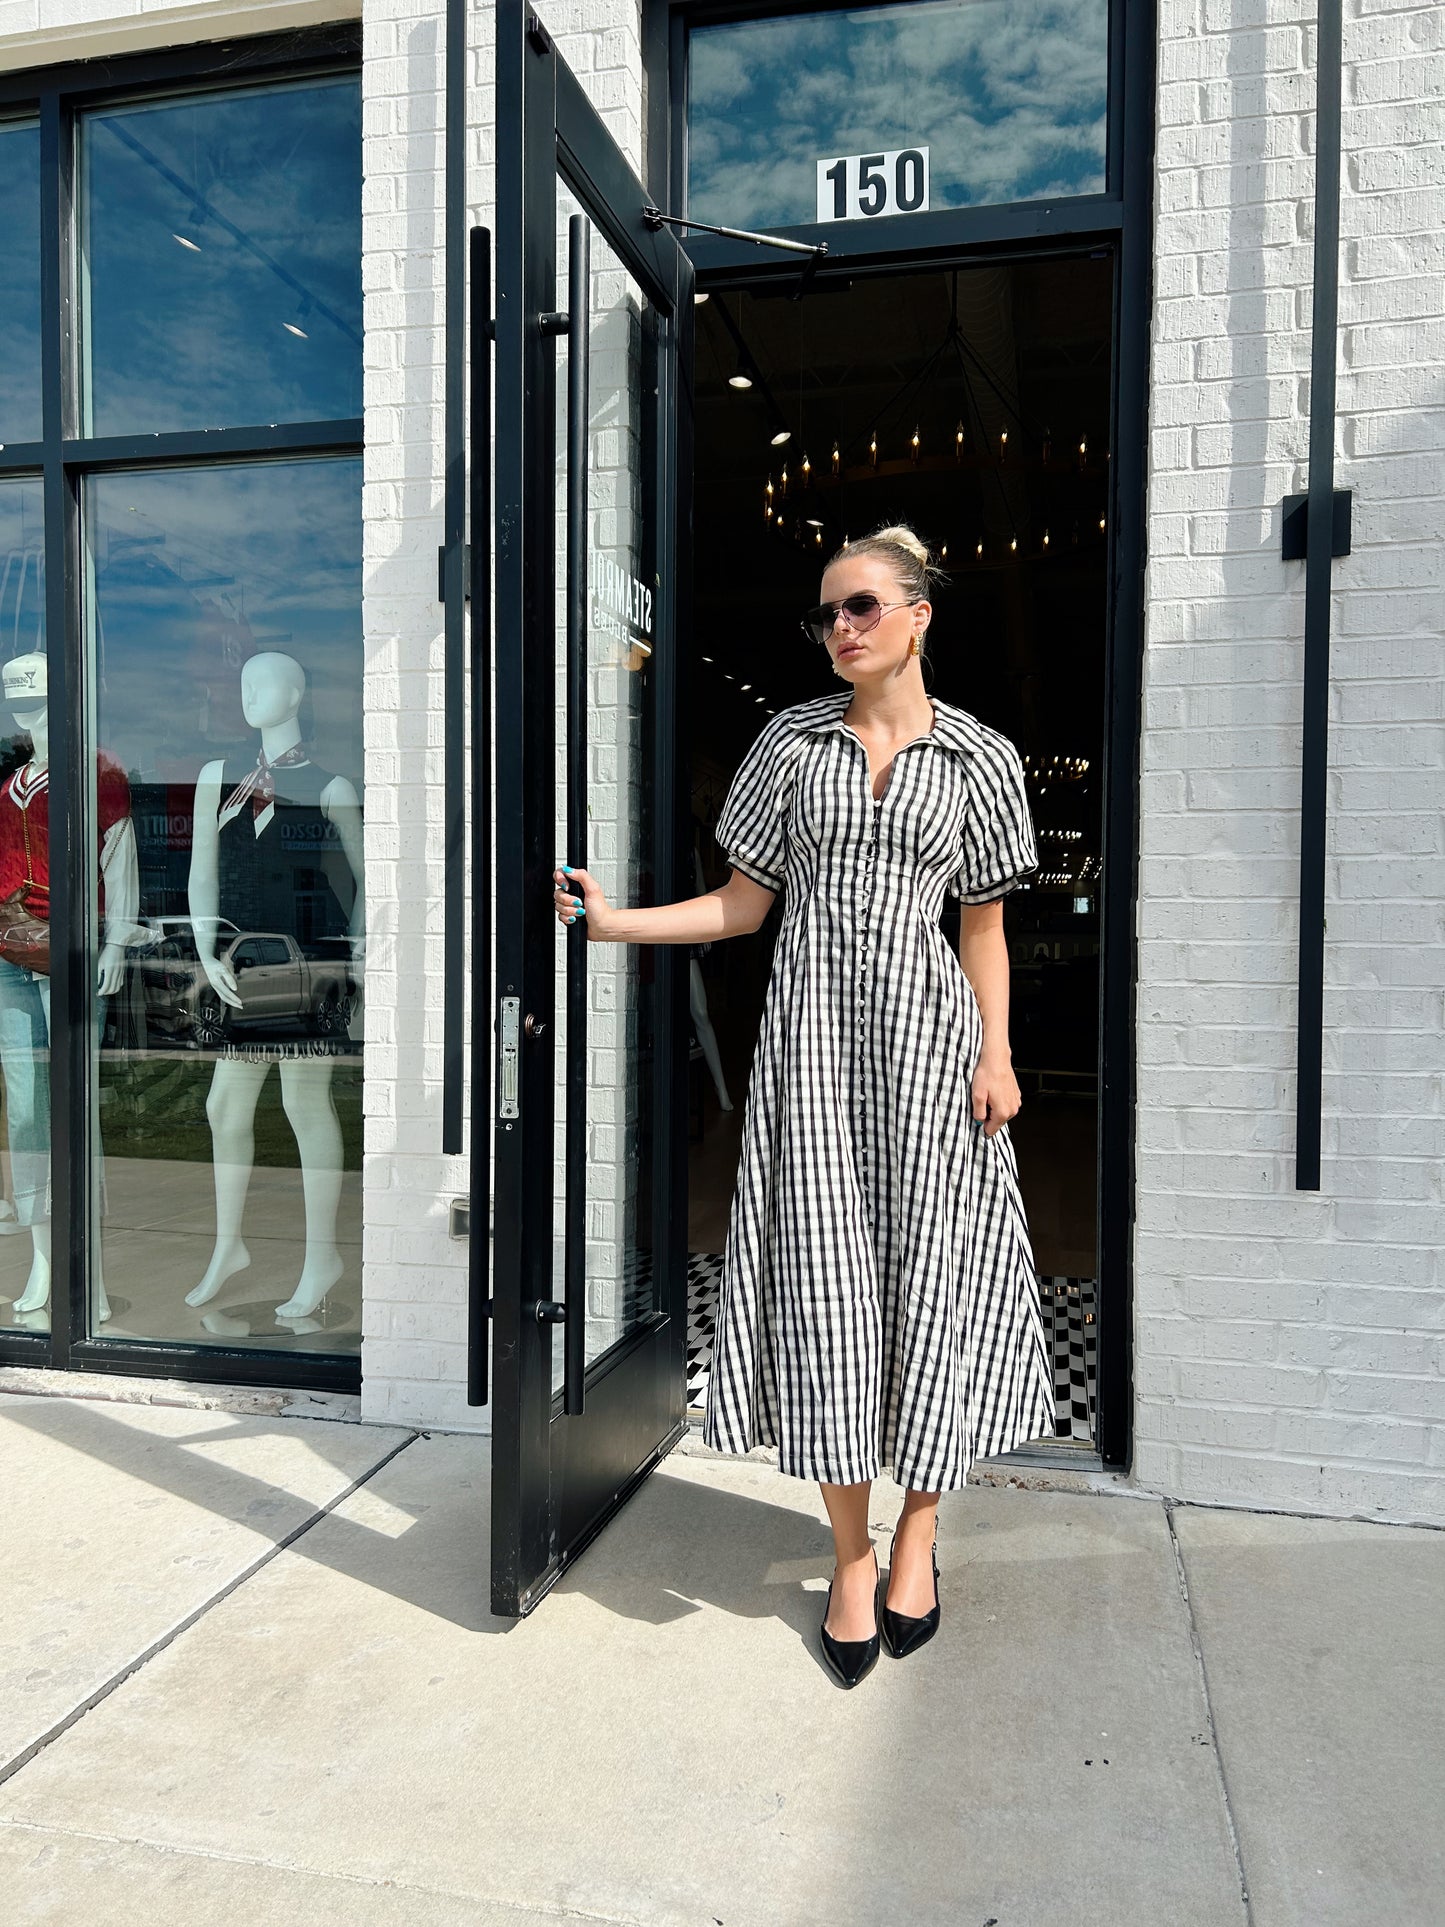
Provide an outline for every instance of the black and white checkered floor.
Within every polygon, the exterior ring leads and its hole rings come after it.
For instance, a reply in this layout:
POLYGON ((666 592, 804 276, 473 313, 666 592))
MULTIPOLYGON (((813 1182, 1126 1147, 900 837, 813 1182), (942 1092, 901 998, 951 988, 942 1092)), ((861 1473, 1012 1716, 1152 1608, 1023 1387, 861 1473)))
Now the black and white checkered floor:
MULTIPOLYGON (((1039 1282, 1045 1339, 1053 1360, 1056 1407, 1055 1436, 1093 1443, 1096 1394, 1096 1336, 1094 1280, 1041 1276, 1039 1282)), ((703 1403, 713 1348, 722 1260, 720 1254, 692 1253, 689 1257, 689 1301, 687 1347, 688 1406, 699 1410, 703 1403)))

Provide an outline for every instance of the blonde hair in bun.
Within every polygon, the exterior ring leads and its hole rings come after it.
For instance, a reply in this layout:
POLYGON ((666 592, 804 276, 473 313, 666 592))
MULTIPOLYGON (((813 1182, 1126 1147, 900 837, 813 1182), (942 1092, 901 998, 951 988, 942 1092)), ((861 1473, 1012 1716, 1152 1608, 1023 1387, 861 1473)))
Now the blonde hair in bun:
POLYGON ((906 598, 911 602, 928 598, 932 584, 942 579, 945 572, 936 565, 928 545, 910 526, 899 524, 881 526, 870 535, 854 540, 846 540, 830 560, 828 567, 846 558, 874 556, 887 563, 893 571, 906 598))

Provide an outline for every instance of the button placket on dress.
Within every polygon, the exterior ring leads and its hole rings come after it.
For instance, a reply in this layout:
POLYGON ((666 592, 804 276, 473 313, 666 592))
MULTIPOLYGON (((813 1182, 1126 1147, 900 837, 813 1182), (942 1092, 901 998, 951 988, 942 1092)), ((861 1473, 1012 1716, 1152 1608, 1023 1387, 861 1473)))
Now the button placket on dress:
MULTIPOLYGON (((871 833, 864 864, 863 928, 860 939, 856 1029, 858 1059, 856 1072, 860 1129, 858 1137, 860 1170, 865 1210, 871 1223, 874 1215, 868 1165, 869 1127, 867 1099, 867 1072, 869 983, 871 926, 876 861, 879 844, 883 798, 873 798, 871 833)), ((871 773, 867 771, 865 750, 865 775, 871 795, 871 773)))

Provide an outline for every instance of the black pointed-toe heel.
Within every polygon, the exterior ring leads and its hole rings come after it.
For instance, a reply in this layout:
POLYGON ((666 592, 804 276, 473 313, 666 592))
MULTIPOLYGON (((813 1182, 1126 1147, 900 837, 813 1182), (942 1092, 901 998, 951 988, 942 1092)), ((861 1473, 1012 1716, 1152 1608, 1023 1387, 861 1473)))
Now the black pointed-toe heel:
POLYGON ((875 1551, 875 1630, 870 1638, 859 1641, 838 1641, 826 1630, 826 1619, 831 1603, 832 1581, 829 1588, 820 1634, 823 1654, 830 1669, 843 1687, 852 1688, 862 1680, 878 1661, 880 1649, 879 1621, 880 1617, 882 1576, 878 1571, 875 1551))
MULTIPOLYGON (((939 1570, 937 1564, 935 1538, 932 1557, 935 1599, 932 1609, 920 1618, 904 1615, 883 1605, 879 1617, 881 1633, 892 1655, 897 1658, 907 1657, 927 1642, 938 1631, 941 1615, 938 1590, 939 1570)), ((892 1560, 890 1555, 890 1578, 892 1560)))

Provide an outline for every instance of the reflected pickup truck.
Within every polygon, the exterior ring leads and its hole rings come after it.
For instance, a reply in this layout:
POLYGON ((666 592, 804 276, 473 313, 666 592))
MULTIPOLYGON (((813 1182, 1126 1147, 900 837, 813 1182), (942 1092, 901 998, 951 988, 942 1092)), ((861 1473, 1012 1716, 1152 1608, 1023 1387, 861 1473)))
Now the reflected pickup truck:
POLYGON ((148 1020, 162 1029, 186 1034, 191 1043, 202 1047, 218 1045, 232 1029, 294 1021, 319 1037, 344 1037, 353 1011, 356 988, 348 954, 331 958, 305 954, 292 937, 280 933, 240 932, 224 937, 216 954, 233 972, 243 1008, 237 1010, 223 1002, 212 987, 200 963, 190 931, 165 942, 143 965, 148 1020))

